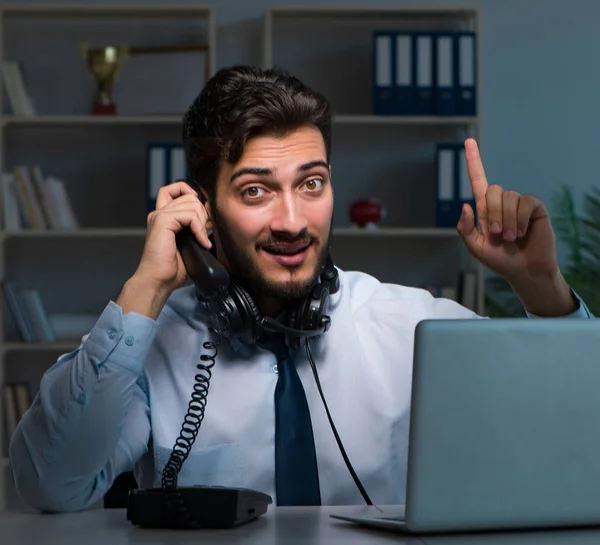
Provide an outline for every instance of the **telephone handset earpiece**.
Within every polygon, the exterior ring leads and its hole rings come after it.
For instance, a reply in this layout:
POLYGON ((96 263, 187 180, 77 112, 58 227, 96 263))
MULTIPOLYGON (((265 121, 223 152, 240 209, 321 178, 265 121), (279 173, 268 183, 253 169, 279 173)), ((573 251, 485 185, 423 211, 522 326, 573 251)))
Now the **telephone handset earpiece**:
POLYGON ((200 245, 190 228, 185 228, 176 233, 176 244, 183 261, 188 274, 195 285, 197 290, 202 297, 207 300, 225 296, 230 282, 229 274, 226 269, 209 250, 200 245))

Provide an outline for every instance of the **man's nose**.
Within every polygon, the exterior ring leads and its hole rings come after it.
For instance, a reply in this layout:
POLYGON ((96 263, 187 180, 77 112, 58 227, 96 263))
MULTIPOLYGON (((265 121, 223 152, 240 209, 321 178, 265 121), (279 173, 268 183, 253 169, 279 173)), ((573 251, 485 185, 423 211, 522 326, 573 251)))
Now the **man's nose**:
POLYGON ((272 231, 280 231, 292 234, 298 234, 307 227, 308 223, 304 214, 302 204, 296 196, 288 194, 283 194, 276 205, 271 224, 272 231))

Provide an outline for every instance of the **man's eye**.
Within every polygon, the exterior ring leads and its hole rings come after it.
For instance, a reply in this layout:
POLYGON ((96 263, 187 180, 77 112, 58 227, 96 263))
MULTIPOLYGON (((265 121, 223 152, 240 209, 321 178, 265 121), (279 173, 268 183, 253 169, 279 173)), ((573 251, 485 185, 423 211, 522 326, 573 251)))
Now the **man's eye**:
POLYGON ((319 179, 311 179, 306 182, 306 187, 309 191, 313 191, 318 190, 321 186, 323 182, 319 179))
POLYGON ((251 198, 255 198, 259 196, 260 196, 260 191, 262 191, 262 189, 258 187, 253 186, 248 188, 243 193, 251 198))

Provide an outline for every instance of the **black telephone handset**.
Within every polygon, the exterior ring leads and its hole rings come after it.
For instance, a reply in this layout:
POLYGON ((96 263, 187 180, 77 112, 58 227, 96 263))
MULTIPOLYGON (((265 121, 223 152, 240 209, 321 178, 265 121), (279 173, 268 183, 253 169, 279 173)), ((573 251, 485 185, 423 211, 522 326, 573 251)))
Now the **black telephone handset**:
POLYGON ((176 234, 176 244, 183 261, 188 274, 195 285, 197 290, 204 299, 213 299, 218 297, 222 297, 226 294, 230 279, 226 269, 207 248, 203 247, 198 241, 189 227, 185 227, 176 234))
MULTIPOLYGON (((212 364, 206 365, 200 363, 198 367, 209 376, 197 374, 194 393, 177 442, 163 472, 161 488, 133 489, 129 492, 126 517, 133 525, 151 528, 226 528, 238 526, 256 519, 265 513, 273 498, 261 491, 243 488, 205 485, 177 486, 177 475, 191 448, 202 419, 212 364)), ((211 252, 199 243, 190 228, 186 227, 176 234, 176 244, 189 276, 194 283, 199 296, 213 301, 227 294, 230 279, 227 271, 211 252)), ((210 360, 214 362, 214 358, 202 356, 203 361, 210 360)), ((205 348, 213 343, 204 343, 205 348)))

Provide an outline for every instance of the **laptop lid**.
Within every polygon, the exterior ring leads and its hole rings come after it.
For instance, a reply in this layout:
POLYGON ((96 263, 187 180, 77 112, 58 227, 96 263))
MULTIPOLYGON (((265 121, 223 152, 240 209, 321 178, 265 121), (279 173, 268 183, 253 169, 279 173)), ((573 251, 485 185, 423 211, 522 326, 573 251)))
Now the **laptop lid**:
POLYGON ((415 332, 415 344, 406 509, 406 524, 411 531, 439 531, 570 526, 600 523, 600 319, 515 319, 427 320, 419 323, 415 332))

